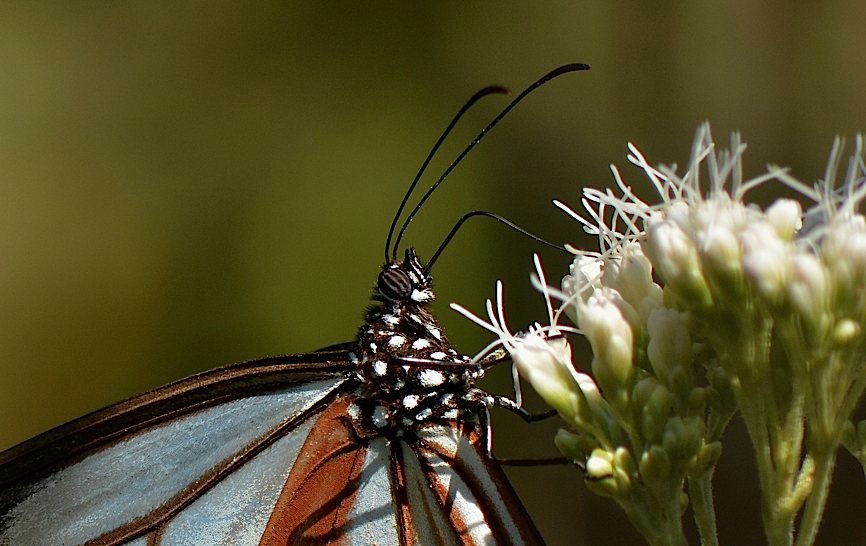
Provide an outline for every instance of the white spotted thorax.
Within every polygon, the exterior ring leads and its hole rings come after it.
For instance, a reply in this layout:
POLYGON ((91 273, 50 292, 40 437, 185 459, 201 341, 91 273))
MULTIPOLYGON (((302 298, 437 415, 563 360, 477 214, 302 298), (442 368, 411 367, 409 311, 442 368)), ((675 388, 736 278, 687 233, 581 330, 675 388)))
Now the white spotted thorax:
POLYGON ((428 308, 434 297, 431 288, 432 281, 412 249, 407 249, 404 260, 385 264, 379 276, 373 299, 375 303, 367 312, 365 323, 358 335, 359 352, 357 356, 360 383, 357 400, 349 407, 349 415, 359 436, 402 436, 427 422, 459 419, 469 413, 476 413, 484 403, 487 394, 474 387, 474 381, 483 375, 483 370, 468 357, 452 349, 439 324, 428 308))

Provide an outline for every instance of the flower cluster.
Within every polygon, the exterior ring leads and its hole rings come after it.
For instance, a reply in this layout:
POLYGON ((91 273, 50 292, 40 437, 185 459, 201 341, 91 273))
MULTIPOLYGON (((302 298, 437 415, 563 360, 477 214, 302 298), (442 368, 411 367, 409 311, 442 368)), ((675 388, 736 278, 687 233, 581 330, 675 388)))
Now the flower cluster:
POLYGON ((756 179, 743 180, 741 158, 745 147, 734 134, 730 151, 717 151, 707 125, 698 130, 687 171, 680 175, 672 168, 654 167, 630 144, 629 160, 643 170, 662 202, 654 206, 641 201, 613 168, 617 191, 584 189, 582 215, 556 202, 600 242, 598 251, 573 250, 575 258, 559 289, 547 287, 539 265, 535 285, 562 302, 555 313, 550 310, 550 326, 535 326, 526 334, 512 335, 505 324, 499 287, 496 314, 488 301, 488 322, 475 319, 500 337, 521 374, 568 423, 555 438, 560 451, 584 467, 590 488, 617 501, 651 544, 684 544, 680 518, 689 497, 704 544, 716 544, 711 481, 726 423, 739 410, 752 438, 760 480, 765 531, 771 544, 812 544, 817 532, 838 448, 842 444, 866 464, 866 424, 855 425, 849 421, 865 387, 866 311, 866 220, 857 210, 866 193, 866 169, 861 138, 840 185, 836 183, 843 145, 837 141, 823 181, 809 187, 775 166, 756 179), (591 375, 574 367, 561 316, 567 315, 592 347, 591 375), (744 200, 754 187, 773 182, 797 194, 798 200, 781 198, 763 209, 744 200))

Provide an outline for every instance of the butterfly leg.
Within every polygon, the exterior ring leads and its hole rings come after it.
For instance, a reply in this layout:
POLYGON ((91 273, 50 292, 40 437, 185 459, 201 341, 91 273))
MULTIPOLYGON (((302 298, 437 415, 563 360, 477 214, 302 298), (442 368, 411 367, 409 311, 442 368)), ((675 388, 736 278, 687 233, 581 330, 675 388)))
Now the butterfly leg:
POLYGON ((557 414, 556 410, 549 410, 538 413, 533 413, 528 411, 519 405, 513 400, 507 397, 498 395, 492 395, 479 389, 475 389, 481 394, 481 399, 486 406, 494 406, 503 408, 515 414, 528 423, 544 420, 554 416, 557 414))

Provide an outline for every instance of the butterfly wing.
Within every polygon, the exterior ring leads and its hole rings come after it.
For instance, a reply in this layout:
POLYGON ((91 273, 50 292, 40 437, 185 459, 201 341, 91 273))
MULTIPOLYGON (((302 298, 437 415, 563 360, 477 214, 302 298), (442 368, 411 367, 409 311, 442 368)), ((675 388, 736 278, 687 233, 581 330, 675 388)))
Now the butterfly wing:
POLYGON ((353 397, 348 396, 336 401, 319 416, 285 483, 263 536, 262 544, 334 545, 338 544, 423 545, 511 545, 543 543, 498 465, 486 455, 481 436, 472 425, 457 422, 425 425, 415 437, 401 440, 378 437, 359 442, 347 416, 353 397))
POLYGON ((488 458, 476 429, 464 423, 428 424, 412 439, 358 438, 348 416, 355 397, 348 352, 336 350, 310 354, 253 361, 197 375, 78 419, 0 454, 0 544, 234 544, 334 544, 426 545, 541 544, 541 540, 497 464, 488 458))
POLYGON ((0 454, 0 544, 121 544, 143 534, 161 529, 168 520, 196 528, 195 519, 222 524, 229 544, 243 544, 244 527, 255 527, 255 517, 266 518, 312 424, 311 418, 341 394, 349 381, 349 355, 341 350, 252 361, 200 374, 82 417, 0 454))

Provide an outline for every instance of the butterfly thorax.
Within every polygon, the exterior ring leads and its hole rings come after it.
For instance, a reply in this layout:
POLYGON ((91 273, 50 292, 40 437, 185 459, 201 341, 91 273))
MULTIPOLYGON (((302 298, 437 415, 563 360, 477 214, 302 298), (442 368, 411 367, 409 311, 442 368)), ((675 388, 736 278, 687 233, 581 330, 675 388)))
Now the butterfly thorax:
POLYGON ((429 278, 411 248, 404 261, 387 264, 383 269, 375 290, 374 305, 368 310, 365 323, 358 335, 359 351, 358 362, 361 385, 358 392, 358 401, 350 407, 351 416, 362 435, 402 435, 427 422, 459 419, 476 405, 467 396, 473 389, 475 380, 483 374, 481 368, 471 363, 470 358, 459 353, 451 347, 438 322, 428 308, 433 299, 429 278))

